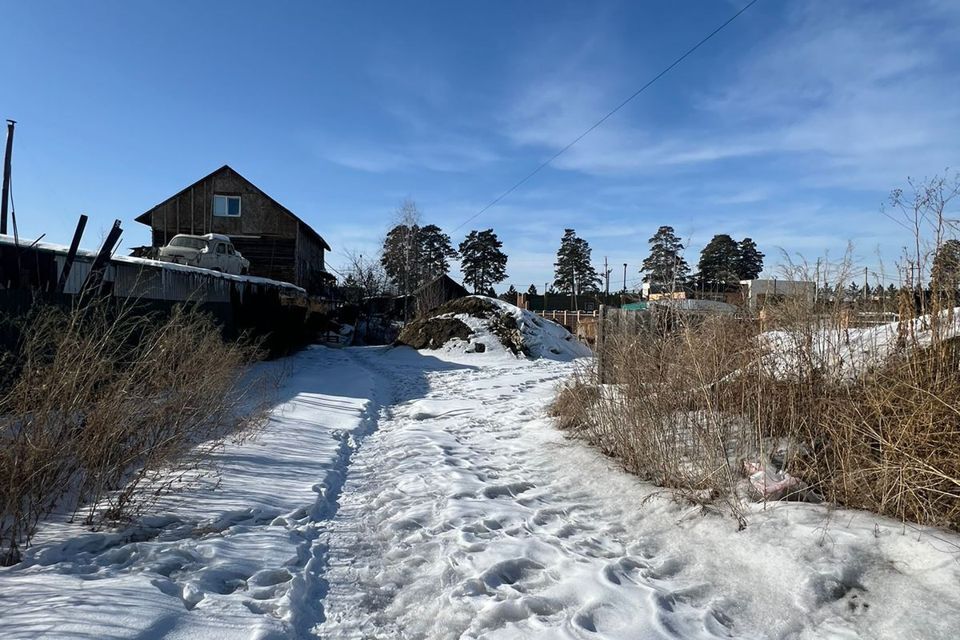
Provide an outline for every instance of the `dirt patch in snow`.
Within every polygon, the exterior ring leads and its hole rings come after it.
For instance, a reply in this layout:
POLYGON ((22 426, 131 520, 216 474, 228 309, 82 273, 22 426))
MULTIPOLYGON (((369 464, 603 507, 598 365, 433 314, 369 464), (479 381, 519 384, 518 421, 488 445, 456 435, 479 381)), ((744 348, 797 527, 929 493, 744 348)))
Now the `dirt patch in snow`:
POLYGON ((401 333, 396 343, 420 349, 445 349, 459 353, 508 352, 517 357, 568 359, 591 355, 589 347, 580 343, 562 326, 538 317, 533 313, 496 299, 480 296, 470 296, 448 302, 435 309, 430 318, 423 318, 409 324, 401 333))
POLYGON ((494 312, 493 316, 490 320, 490 329, 500 342, 515 355, 523 354, 527 356, 531 355, 529 349, 525 343, 523 337, 518 320, 514 316, 507 313, 498 313, 494 312))
POLYGON ((449 301, 440 306, 435 312, 436 317, 447 314, 455 315, 458 314, 464 314, 483 319, 488 318, 499 311, 496 305, 488 299, 475 296, 470 296, 449 301))
POLYGON ((464 322, 455 318, 434 317, 416 320, 406 325, 400 333, 395 344, 411 346, 415 349, 438 349, 454 338, 466 340, 474 333, 464 322))

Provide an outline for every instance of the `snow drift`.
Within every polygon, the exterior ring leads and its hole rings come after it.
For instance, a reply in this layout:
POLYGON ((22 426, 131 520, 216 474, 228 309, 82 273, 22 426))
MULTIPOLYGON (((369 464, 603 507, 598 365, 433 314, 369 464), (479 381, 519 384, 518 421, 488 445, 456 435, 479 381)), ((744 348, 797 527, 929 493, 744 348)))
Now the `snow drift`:
POLYGON ((448 302, 440 307, 429 317, 416 320, 407 325, 397 339, 397 343, 420 349, 439 349, 449 353, 511 353, 516 356, 562 360, 589 356, 593 353, 587 346, 577 341, 573 335, 560 325, 503 301, 483 296, 470 296, 448 302))
MULTIPOLYGON (((867 328, 822 327, 809 331, 769 331, 760 335, 760 346, 768 351, 763 361, 765 371, 777 379, 790 380, 802 377, 812 369, 836 379, 851 380, 874 368, 881 366, 909 347, 926 348, 932 346, 934 335, 929 314, 904 322, 897 321, 867 328)), ((939 316, 939 338, 945 340, 960 337, 960 308, 943 310, 939 316)))

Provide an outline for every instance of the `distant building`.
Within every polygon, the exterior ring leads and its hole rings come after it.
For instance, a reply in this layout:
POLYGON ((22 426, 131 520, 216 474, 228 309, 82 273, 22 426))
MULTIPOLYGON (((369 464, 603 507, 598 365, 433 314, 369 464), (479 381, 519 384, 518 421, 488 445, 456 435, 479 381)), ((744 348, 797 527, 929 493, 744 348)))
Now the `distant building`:
POLYGON ((646 297, 649 301, 672 300, 684 300, 688 297, 685 291, 674 291, 676 292, 652 293, 648 293, 646 297))
POLYGON ((776 304, 787 299, 800 300, 811 305, 815 302, 816 284, 811 281, 787 280, 775 279, 757 279, 740 281, 742 302, 746 308, 752 311, 758 310, 770 304, 776 304))
MULTIPOLYGON (((321 294, 334 279, 326 272, 324 252, 331 248, 320 235, 302 220, 229 166, 224 165, 140 215, 135 220, 151 227, 153 248, 164 246, 177 234, 199 235, 217 233, 229 236, 235 248, 250 261, 250 274, 295 284, 314 294, 321 294)), ((149 250, 140 247, 141 255, 149 255, 149 250)))
POLYGON ((461 298, 470 295, 468 290, 449 276, 444 274, 426 283, 411 294, 415 305, 415 311, 418 316, 425 315, 437 307, 451 300, 461 298))
POLYGON ((713 314, 734 314, 737 310, 736 306, 724 302, 706 299, 666 298, 651 300, 647 303, 647 308, 655 309, 666 308, 681 312, 693 312, 713 314))

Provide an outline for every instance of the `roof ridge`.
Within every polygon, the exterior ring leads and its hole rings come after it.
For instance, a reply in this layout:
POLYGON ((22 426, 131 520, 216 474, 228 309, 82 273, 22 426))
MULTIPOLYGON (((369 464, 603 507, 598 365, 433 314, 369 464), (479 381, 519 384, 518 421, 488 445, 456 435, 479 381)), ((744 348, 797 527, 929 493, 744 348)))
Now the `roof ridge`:
POLYGON ((308 233, 314 235, 328 252, 331 248, 321 235, 302 219, 285 206, 264 191, 258 186, 228 164, 225 164, 188 185, 136 217, 135 221, 148 226, 152 226, 149 216, 152 212, 188 191, 188 190, 226 170, 233 173, 274 204, 304 227, 308 233))

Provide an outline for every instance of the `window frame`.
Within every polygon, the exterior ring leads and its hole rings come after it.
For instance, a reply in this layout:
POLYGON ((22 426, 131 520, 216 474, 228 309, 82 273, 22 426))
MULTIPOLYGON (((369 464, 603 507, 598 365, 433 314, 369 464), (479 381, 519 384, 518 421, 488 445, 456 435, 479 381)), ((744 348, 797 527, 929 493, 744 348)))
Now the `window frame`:
POLYGON ((235 194, 214 194, 213 209, 213 215, 217 217, 225 217, 234 218, 241 217, 242 211, 242 199, 241 195, 235 194), (224 213, 217 213, 217 201, 218 197, 224 199, 224 213), (237 204, 237 214, 230 214, 230 200, 236 200, 237 204))

